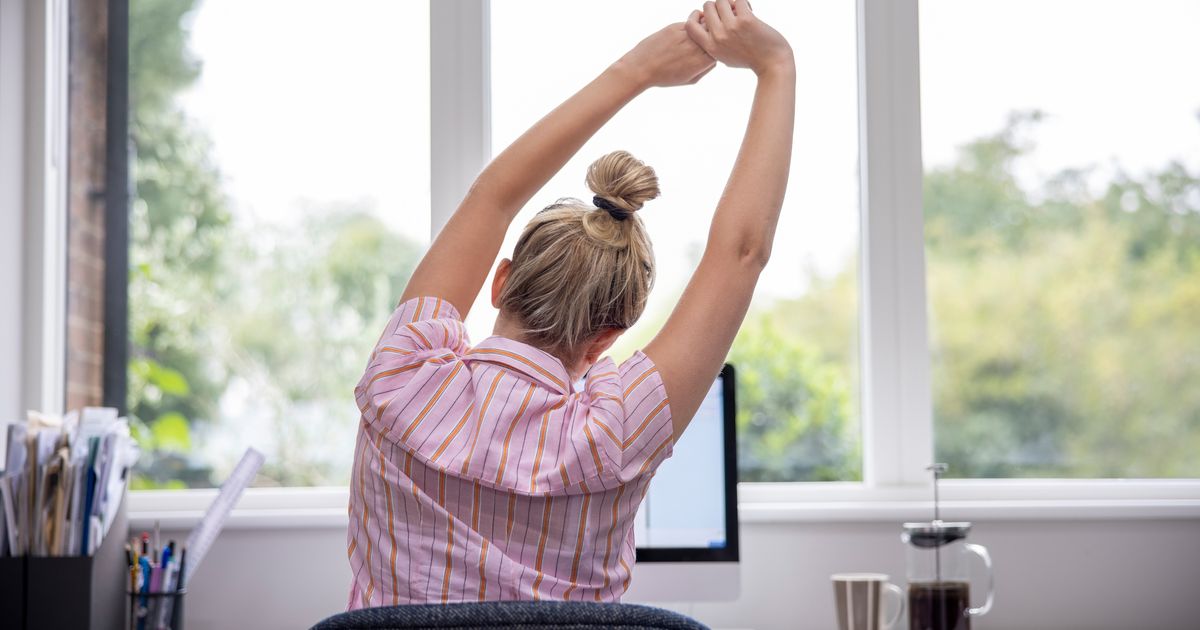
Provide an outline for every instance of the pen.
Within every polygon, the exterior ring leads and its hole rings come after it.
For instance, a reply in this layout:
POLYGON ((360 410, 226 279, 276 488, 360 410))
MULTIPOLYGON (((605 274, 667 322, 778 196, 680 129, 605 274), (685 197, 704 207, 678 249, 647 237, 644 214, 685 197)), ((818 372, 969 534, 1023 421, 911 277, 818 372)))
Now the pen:
MULTIPOLYGON (((140 609, 145 610, 147 606, 147 598, 146 593, 150 591, 151 569, 151 564, 149 560, 146 556, 142 556, 140 560, 140 564, 142 571, 142 595, 140 599, 140 609)), ((137 630, 144 630, 145 626, 145 612, 138 619, 137 626, 137 630)), ((142 544, 146 544, 145 537, 142 544)))
POLYGON ((145 556, 140 556, 140 565, 142 581, 141 588, 142 592, 144 593, 149 591, 151 570, 152 566, 150 560, 145 556))
POLYGON ((136 593, 137 563, 136 551, 132 549, 130 545, 126 543, 125 548, 128 568, 129 567, 130 578, 129 593, 136 593))
POLYGON ((184 583, 186 575, 186 568, 187 548, 185 547, 180 551, 179 572, 177 584, 177 591, 182 591, 184 587, 184 583))

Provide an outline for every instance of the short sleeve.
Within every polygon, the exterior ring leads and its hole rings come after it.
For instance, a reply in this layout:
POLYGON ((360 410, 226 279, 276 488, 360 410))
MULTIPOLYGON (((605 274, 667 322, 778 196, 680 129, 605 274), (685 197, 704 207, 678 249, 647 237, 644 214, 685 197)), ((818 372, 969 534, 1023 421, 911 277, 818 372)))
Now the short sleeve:
POLYGON ((392 314, 372 353, 366 369, 355 389, 356 400, 364 419, 371 422, 380 420, 390 402, 405 396, 404 388, 412 381, 424 382, 433 377, 432 373, 453 367, 470 347, 465 328, 458 311, 444 299, 433 297, 419 297, 402 302, 392 314))
POLYGON ((671 411, 667 394, 657 367, 644 353, 638 352, 614 370, 611 360, 597 365, 587 379, 585 390, 594 403, 586 427, 586 436, 598 452, 600 465, 606 464, 622 484, 647 474, 653 474, 657 467, 671 455, 674 441, 671 411))
POLYGON ((445 299, 433 297, 418 297, 402 302, 393 312, 375 349, 374 355, 388 347, 413 352, 429 351, 443 349, 459 354, 464 353, 468 348, 465 326, 456 308, 445 299))

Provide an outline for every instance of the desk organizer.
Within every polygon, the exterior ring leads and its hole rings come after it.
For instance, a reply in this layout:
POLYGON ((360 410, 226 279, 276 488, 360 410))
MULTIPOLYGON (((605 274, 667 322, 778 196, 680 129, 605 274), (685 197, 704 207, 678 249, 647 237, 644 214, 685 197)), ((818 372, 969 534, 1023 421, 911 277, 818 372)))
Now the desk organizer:
POLYGON ((26 629, 68 628, 83 630, 122 630, 125 619, 125 589, 128 573, 124 550, 128 528, 124 499, 109 532, 94 555, 89 557, 20 557, 0 558, 0 615, 5 628, 26 629))
POLYGON ((129 621, 128 630, 182 630, 183 610, 183 598, 187 589, 171 592, 127 593, 129 604, 129 621))

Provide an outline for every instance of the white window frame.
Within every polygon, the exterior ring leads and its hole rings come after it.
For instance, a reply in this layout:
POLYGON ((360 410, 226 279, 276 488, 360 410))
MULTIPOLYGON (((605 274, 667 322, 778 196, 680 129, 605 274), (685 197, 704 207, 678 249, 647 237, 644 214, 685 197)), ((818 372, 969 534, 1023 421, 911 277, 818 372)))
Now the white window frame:
MULTIPOLYGON (((925 288, 917 0, 857 0, 861 237, 861 288, 863 483, 743 483, 739 485, 741 519, 747 522, 852 521, 895 521, 929 516, 929 475, 925 468, 933 458, 933 422, 925 288)), ((431 123, 431 237, 436 235, 491 154, 490 51, 490 0, 440 0, 430 3, 431 123)), ((1024 519, 1200 518, 1200 480, 1001 479, 997 480, 949 480, 944 483, 945 512, 960 518, 1007 520, 1024 519)), ((229 524, 236 528, 345 527, 348 492, 345 487, 248 489, 229 524)), ((133 526, 190 527, 215 495, 216 489, 131 492, 130 507, 133 526)))
POLYGON ((28 408, 57 414, 63 412, 65 380, 65 346, 68 142, 69 3, 65 0, 0 0, 0 139, 0 211, 5 232, 0 238, 6 268, 2 278, 0 320, 7 326, 15 326, 15 332, 5 331, 0 343, 5 355, 0 361, 0 394, 4 402, 3 421, 18 417, 28 408))

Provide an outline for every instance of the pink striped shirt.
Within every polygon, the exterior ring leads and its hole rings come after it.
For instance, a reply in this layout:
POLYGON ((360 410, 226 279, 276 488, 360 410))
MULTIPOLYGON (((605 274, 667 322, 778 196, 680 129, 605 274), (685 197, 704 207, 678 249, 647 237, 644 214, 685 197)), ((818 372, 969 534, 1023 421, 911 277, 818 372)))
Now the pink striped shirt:
POLYGON ((577 391, 559 359, 530 345, 494 336, 471 348, 458 311, 443 299, 426 297, 403 302, 393 314, 355 391, 361 416, 350 489, 348 555, 353 575, 348 608, 410 603, 532 599, 617 601, 627 588, 634 559, 633 519, 655 470, 671 453, 673 437, 670 409, 663 383, 652 361, 640 352, 618 367, 607 357, 594 365, 577 391))

